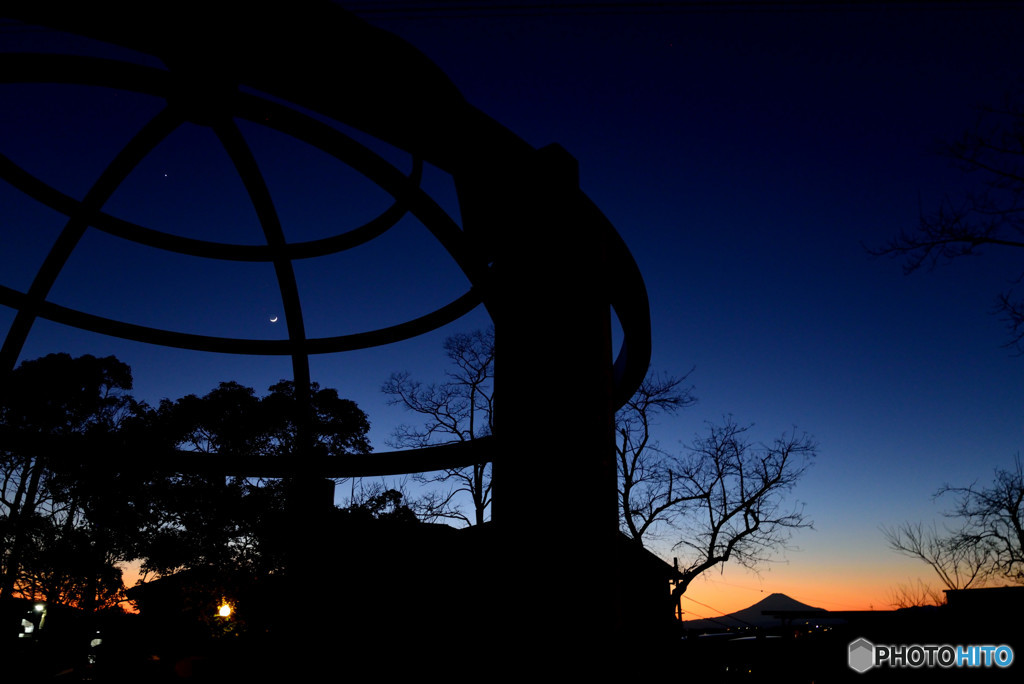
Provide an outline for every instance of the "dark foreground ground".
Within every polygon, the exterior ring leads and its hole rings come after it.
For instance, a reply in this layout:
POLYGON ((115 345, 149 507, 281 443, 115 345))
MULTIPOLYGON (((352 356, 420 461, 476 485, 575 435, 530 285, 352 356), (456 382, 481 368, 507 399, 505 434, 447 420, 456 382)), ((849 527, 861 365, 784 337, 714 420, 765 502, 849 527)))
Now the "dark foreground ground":
POLYGON ((1020 647, 1022 631, 1013 619, 993 619, 964 625, 935 610, 897 615, 886 612, 814 626, 795 621, 785 627, 710 635, 669 635, 659 640, 640 639, 635 631, 616 640, 623 646, 612 653, 596 650, 590 662, 557 662, 558 646, 531 643, 529 626, 487 625, 450 631, 410 618, 371 625, 346 623, 344 614, 314 618, 299 611, 273 629, 240 630, 229 621, 210 621, 191 630, 180 625, 155 624, 139 615, 111 614, 91 617, 78 612, 52 613, 45 628, 20 637, 13 628, 34 609, 27 601, 4 605, 0 649, 4 664, 0 682, 86 681, 105 682, 322 681, 326 672, 338 677, 353 675, 391 681, 440 675, 453 681, 485 680, 506 670, 570 676, 599 672, 641 680, 719 682, 745 681, 814 682, 1020 682, 1024 652, 1020 647), (874 667, 862 673, 849 668, 849 645, 861 637, 875 644, 1010 645, 1015 661, 1008 667, 910 668, 874 667), (537 657, 542 650, 557 657, 537 657))

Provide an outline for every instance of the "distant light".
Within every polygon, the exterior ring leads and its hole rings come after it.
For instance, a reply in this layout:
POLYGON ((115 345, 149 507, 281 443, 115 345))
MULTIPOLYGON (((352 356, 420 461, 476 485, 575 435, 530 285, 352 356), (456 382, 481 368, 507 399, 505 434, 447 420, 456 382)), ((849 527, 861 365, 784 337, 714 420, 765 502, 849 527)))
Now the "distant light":
POLYGON ((225 618, 230 616, 232 612, 231 606, 226 602, 222 603, 218 610, 218 615, 225 618))
POLYGON ((34 610, 37 612, 42 612, 45 608, 45 604, 41 603, 37 603, 36 605, 35 603, 34 610))

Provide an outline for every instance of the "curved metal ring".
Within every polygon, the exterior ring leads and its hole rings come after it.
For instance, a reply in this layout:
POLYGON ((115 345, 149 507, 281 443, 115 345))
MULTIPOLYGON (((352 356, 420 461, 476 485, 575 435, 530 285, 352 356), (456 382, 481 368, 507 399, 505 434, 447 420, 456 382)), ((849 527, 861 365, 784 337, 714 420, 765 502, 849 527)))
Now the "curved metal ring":
MULTIPOLYGON (((169 98, 174 88, 166 73, 159 70, 100 59, 42 55, 36 56, 0 55, 0 73, 4 73, 3 82, 56 82, 107 87, 169 98), (143 79, 145 84, 162 83, 163 87, 141 88, 135 79, 143 79), (76 60, 83 60, 91 65, 85 69, 76 60)), ((379 185, 374 176, 386 168, 391 172, 402 173, 374 152, 338 130, 279 104, 251 95, 238 93, 234 101, 239 110, 233 114, 276 130, 321 149, 379 185)), ((282 255, 268 245, 248 245, 199 240, 144 227, 97 210, 90 217, 90 225, 113 236, 137 243, 186 255, 234 261, 270 261, 282 255)), ((393 205, 365 224, 326 238, 285 244, 283 257, 289 259, 307 259, 348 250, 374 239, 395 225, 408 211, 397 199, 393 205)), ((0 155, 0 176, 29 196, 68 216, 81 212, 80 202, 54 188, 17 165, 7 157, 0 155)), ((422 178, 423 160, 414 156, 412 171, 405 177, 417 188, 422 178)))
MULTIPOLYGON (((234 338, 200 335, 144 326, 90 314, 49 302, 43 302, 37 308, 36 315, 46 320, 113 337, 162 346, 200 351, 246 355, 286 356, 295 353, 297 344, 290 340, 277 340, 234 338)), ((460 318, 481 304, 480 292, 474 288, 442 307, 424 315, 399 324, 379 329, 346 335, 306 339, 300 343, 307 354, 322 354, 363 349, 406 340, 439 328, 460 318)), ((28 295, 0 284, 0 304, 16 309, 25 308, 28 295)))

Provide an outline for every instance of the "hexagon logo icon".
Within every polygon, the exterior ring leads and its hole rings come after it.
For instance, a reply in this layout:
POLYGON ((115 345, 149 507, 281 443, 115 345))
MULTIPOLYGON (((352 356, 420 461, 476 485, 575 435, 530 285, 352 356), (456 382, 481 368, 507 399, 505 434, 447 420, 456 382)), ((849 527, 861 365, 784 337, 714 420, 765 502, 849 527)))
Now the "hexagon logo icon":
POLYGON ((849 644, 848 661, 849 667, 859 673, 862 673, 872 668, 874 664, 874 646, 865 639, 861 638, 849 644))

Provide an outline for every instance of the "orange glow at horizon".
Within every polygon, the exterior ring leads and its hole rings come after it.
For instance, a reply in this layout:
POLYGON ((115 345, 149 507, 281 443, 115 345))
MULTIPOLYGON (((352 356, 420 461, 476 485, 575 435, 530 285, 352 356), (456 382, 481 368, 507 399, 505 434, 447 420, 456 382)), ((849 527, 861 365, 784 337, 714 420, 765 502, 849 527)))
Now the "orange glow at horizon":
POLYGON ((820 567, 798 570, 790 566, 771 567, 758 575, 739 568, 727 568, 724 573, 712 571, 693 581, 681 599, 684 620, 718 617, 747 608, 775 593, 780 593, 806 605, 831 611, 892 610, 893 591, 898 585, 911 583, 919 577, 934 586, 938 583, 927 575, 926 569, 917 564, 897 558, 892 564, 881 563, 873 567, 820 567))

